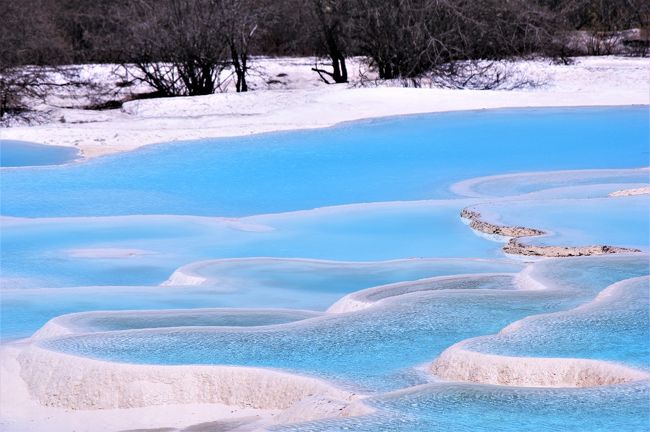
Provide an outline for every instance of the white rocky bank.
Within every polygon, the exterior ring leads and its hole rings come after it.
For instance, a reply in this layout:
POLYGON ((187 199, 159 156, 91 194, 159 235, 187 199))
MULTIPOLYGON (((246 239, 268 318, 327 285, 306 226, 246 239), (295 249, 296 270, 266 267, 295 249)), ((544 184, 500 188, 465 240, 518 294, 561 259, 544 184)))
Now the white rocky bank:
POLYGON ((463 110, 528 107, 646 105, 650 103, 649 60, 641 58, 601 57, 585 57, 568 66, 551 64, 547 61, 522 61, 516 64, 518 72, 545 84, 537 87, 515 90, 456 90, 432 88, 407 88, 370 85, 366 87, 320 85, 305 59, 264 60, 260 66, 270 75, 286 74, 284 85, 240 94, 229 92, 205 96, 141 100, 125 103, 121 110, 95 111, 55 108, 51 117, 61 121, 35 126, 22 126, 0 129, 0 138, 76 147, 89 157, 131 150, 148 144, 213 137, 239 136, 272 131, 325 127, 346 121, 397 115, 463 110))

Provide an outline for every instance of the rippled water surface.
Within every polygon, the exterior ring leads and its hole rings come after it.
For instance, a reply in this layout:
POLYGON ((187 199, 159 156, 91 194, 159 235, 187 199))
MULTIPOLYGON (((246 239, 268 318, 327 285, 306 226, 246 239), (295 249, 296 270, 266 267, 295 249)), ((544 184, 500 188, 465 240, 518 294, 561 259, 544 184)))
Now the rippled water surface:
POLYGON ((612 192, 650 186, 649 120, 647 107, 616 108, 504 110, 401 117, 346 124, 334 128, 151 146, 133 152, 56 166, 24 166, 63 163, 43 154, 41 147, 9 147, 3 142, 0 190, 0 339, 5 343, 35 334, 28 343, 72 355, 130 363, 166 365, 197 364, 269 367, 325 379, 346 389, 367 395, 374 414, 347 419, 333 419, 276 428, 289 431, 495 431, 645 431, 649 422, 650 385, 645 381, 589 388, 524 388, 441 382, 428 367, 444 351, 461 341, 467 349, 496 355, 589 359, 649 371, 650 196, 609 197, 612 192), (547 231, 547 236, 521 239, 524 243, 552 246, 607 245, 639 249, 643 252, 611 256, 550 259, 508 256, 500 249, 508 239, 473 231, 459 215, 466 206, 479 211, 485 220, 498 224, 527 226, 547 231))
POLYGON ((403 431, 426 432, 438 430, 471 431, 525 431, 534 432, 542 430, 593 432, 605 432, 615 430, 640 432, 646 430, 650 417, 647 407, 650 391, 647 383, 634 385, 589 389, 522 389, 502 387, 452 384, 435 384, 424 386, 402 393, 397 393, 371 400, 371 404, 379 409, 378 414, 357 418, 324 421, 273 429, 285 431, 330 432, 351 430, 358 431, 385 431, 392 432, 403 431))
POLYGON ((483 352, 502 354, 511 356, 585 358, 623 362, 642 368, 650 368, 650 283, 650 279, 644 277, 622 282, 611 288, 595 301, 574 310, 532 318, 517 329, 491 337, 478 339, 467 346, 471 349, 483 352))

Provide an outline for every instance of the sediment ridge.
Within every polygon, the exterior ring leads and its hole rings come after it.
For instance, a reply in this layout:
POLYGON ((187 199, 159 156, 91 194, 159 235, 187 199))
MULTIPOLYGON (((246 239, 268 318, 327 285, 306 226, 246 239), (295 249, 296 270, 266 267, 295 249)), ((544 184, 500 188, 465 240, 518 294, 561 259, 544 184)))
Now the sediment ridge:
POLYGON ((630 189, 626 189, 612 192, 607 196, 614 197, 618 197, 633 196, 650 194, 650 185, 645 187, 636 188, 630 189))
POLYGON ((393 298, 420 292, 446 290, 452 288, 444 288, 445 284, 456 283, 463 281, 475 281, 484 279, 505 278, 515 278, 511 273, 475 273, 473 274, 465 274, 438 276, 411 281, 393 283, 365 289, 351 293, 341 298, 327 309, 326 313, 343 313, 360 311, 387 300, 395 300, 393 298))
POLYGON ((432 364, 430 369, 433 374, 446 380, 520 387, 590 387, 626 383, 650 378, 650 374, 640 370, 607 361, 573 358, 556 358, 516 357, 481 353, 465 349, 463 341, 444 351, 432 364))
POLYGON ((546 231, 528 227, 499 225, 487 222, 481 219, 481 214, 474 210, 467 208, 463 208, 460 213, 461 218, 468 220, 471 228, 484 234, 493 235, 504 237, 510 237, 503 249, 504 252, 513 255, 547 257, 565 257, 590 256, 623 253, 636 253, 641 251, 635 248, 628 248, 605 245, 573 246, 547 246, 529 245, 524 243, 519 240, 520 238, 547 235, 546 231))
POLYGON ((280 416, 296 422, 336 416, 342 417, 365 414, 373 411, 361 402, 362 397, 337 388, 322 380, 269 369, 247 367, 180 365, 176 366, 115 363, 66 354, 31 345, 22 351, 17 358, 20 364, 20 375, 29 388, 31 396, 43 405, 77 410, 131 408, 172 404, 198 404, 213 403, 270 410, 286 410, 286 415, 280 416), (327 406, 337 406, 335 412, 330 411, 327 406))

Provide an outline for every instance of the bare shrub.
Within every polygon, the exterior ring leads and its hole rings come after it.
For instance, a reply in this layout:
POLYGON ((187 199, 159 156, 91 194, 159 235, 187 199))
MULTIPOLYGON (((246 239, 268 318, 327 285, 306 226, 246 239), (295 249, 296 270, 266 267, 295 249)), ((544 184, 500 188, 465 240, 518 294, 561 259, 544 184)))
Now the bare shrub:
MULTIPOLYGON (((60 70, 57 66, 67 62, 67 47, 65 41, 51 19, 51 6, 46 0, 25 0, 20 2, 3 1, 1 6, 3 14, 3 28, 0 32, 0 121, 10 115, 22 114, 30 109, 30 99, 42 97, 53 87, 68 85, 64 82, 51 80, 52 72, 60 70)), ((69 78, 74 77, 74 71, 69 70, 67 74, 69 78)))
POLYGON ((124 65, 132 78, 142 81, 154 88, 159 96, 183 96, 204 95, 213 93, 218 86, 218 79, 226 64, 228 46, 222 29, 214 23, 219 23, 221 9, 218 2, 210 0, 140 0, 132 2, 126 7, 121 6, 114 14, 123 24, 124 29, 128 32, 127 38, 129 45, 124 55, 129 59, 124 65), (130 65, 135 68, 135 72, 131 72, 130 65))
POLYGON ((537 53, 553 41, 552 19, 547 10, 522 0, 505 2, 495 0, 356 0, 357 6, 355 36, 359 40, 360 52, 369 56, 381 79, 412 78, 428 73, 439 71, 442 76, 448 76, 465 68, 454 66, 454 62, 465 62, 475 60, 498 60, 537 53))

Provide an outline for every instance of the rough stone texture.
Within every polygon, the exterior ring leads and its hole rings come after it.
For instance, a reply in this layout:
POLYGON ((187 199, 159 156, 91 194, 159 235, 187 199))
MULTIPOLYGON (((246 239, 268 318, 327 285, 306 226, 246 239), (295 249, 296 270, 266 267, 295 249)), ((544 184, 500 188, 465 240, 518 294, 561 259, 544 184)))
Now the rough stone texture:
POLYGON ((497 235, 507 237, 517 237, 536 236, 545 234, 545 232, 536 229, 518 226, 506 226, 498 225, 483 221, 479 212, 466 208, 461 211, 461 217, 470 220, 470 227, 486 234, 497 235))
POLYGON ((597 245, 574 247, 550 246, 542 246, 526 245, 520 242, 516 239, 511 239, 503 248, 504 252, 511 254, 530 256, 559 257, 590 256, 623 253, 642 252, 638 249, 624 248, 605 245, 597 245))
POLYGON ((490 235, 496 235, 506 237, 511 237, 507 244, 503 247, 503 251, 509 254, 526 256, 557 257, 591 256, 598 255, 641 252, 639 249, 625 248, 606 245, 572 246, 546 246, 526 245, 518 240, 519 238, 546 235, 544 231, 532 228, 517 226, 508 226, 498 225, 483 221, 479 212, 472 210, 468 208, 464 208, 460 214, 461 218, 469 220, 470 227, 480 232, 490 235))

